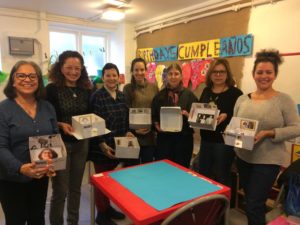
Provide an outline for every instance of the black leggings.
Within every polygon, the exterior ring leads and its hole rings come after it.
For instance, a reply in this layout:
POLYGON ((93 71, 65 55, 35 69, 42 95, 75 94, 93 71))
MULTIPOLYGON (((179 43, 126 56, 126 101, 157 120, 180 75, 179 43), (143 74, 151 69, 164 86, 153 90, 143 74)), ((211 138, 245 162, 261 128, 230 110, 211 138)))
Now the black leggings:
POLYGON ((48 182, 48 178, 46 177, 41 179, 35 179, 29 182, 24 183, 12 182, 8 181, 0 180, 0 200, 5 217, 6 225, 45 225, 45 206, 47 195, 48 182))

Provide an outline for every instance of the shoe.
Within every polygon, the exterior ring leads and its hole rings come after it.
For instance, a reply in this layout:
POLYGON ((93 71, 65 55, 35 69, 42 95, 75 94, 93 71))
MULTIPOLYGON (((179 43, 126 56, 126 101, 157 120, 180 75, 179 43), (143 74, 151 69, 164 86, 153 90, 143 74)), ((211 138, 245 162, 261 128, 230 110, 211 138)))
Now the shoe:
POLYGON ((118 225, 112 220, 110 220, 112 219, 108 217, 99 213, 98 213, 95 221, 97 225, 118 225))
POLYGON ((109 217, 113 219, 120 220, 125 219, 125 215, 123 213, 119 212, 112 207, 110 205, 107 211, 108 218, 109 217))

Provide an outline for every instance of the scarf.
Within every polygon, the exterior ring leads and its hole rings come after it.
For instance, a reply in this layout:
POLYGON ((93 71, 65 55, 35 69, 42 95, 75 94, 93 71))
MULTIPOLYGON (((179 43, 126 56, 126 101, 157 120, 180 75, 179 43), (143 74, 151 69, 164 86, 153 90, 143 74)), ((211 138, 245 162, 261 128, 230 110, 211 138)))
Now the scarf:
POLYGON ((177 86, 178 87, 172 88, 167 84, 166 91, 167 89, 168 99, 170 99, 174 106, 177 106, 178 105, 179 97, 180 92, 183 90, 183 86, 182 82, 177 86))

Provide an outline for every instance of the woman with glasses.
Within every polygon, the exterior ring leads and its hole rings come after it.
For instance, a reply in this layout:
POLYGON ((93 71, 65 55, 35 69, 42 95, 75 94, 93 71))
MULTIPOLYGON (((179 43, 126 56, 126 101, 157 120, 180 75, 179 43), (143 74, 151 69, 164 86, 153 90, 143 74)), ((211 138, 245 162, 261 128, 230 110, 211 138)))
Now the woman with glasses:
POLYGON ((47 102, 41 99, 44 86, 43 85, 42 73, 38 65, 33 62, 23 61, 19 61, 13 67, 10 73, 9 79, 4 91, 7 98, 0 103, 0 201, 5 217, 6 225, 18 225, 22 224, 35 225, 45 225, 44 216, 48 185, 48 179, 47 174, 51 168, 51 164, 44 167, 38 167, 35 162, 31 162, 30 158, 28 138, 32 136, 49 135, 58 133, 56 117, 53 106, 47 102))
POLYGON ((67 223, 70 225, 77 225, 79 218, 79 211, 81 190, 81 186, 88 150, 88 144, 87 140, 78 140, 72 135, 73 129, 71 124, 72 116, 80 115, 89 113, 89 102, 92 86, 85 67, 83 58, 80 53, 73 51, 65 51, 59 55, 58 59, 52 66, 49 72, 49 80, 51 83, 47 85, 47 100, 51 102, 55 108, 58 121, 58 126, 62 134, 62 137, 67 149, 67 162, 65 170, 58 171, 56 176, 52 180, 52 187, 53 191, 51 200, 50 213, 50 223, 53 225, 63 225, 64 221, 63 216, 65 199, 67 198, 67 223))
POLYGON ((191 108, 192 103, 197 101, 196 97, 190 90, 183 87, 182 78, 182 72, 181 68, 179 64, 171 64, 167 69, 167 86, 158 93, 154 98, 152 104, 152 120, 157 131, 157 148, 156 159, 169 159, 179 164, 188 168, 189 167, 193 149, 193 129, 189 125, 188 120, 189 112, 191 108), (177 106, 181 107, 181 111, 183 120, 182 129, 180 132, 166 132, 161 129, 160 122, 160 109, 164 106, 177 106))
MULTIPOLYGON (((125 102, 124 94, 118 90, 119 78, 119 71, 116 65, 112 63, 106 63, 102 70, 102 77, 104 86, 92 94, 91 101, 90 100, 92 112, 104 119, 106 123, 106 128, 110 130, 111 132, 103 136, 92 139, 90 144, 89 159, 93 161, 96 173, 100 173, 115 169, 119 163, 119 161, 115 156, 115 144, 114 137, 129 136, 133 136, 133 134, 129 132, 128 115, 128 109, 125 102)), ((99 225, 117 225, 112 219, 123 219, 125 218, 124 214, 120 213, 110 206, 110 200, 99 190, 95 190, 95 202, 97 209, 96 223, 99 225)))
POLYGON ((200 173, 221 183, 226 185, 230 185, 230 170, 235 155, 233 147, 225 145, 223 140, 222 133, 231 120, 235 103, 237 99, 242 93, 238 88, 234 87, 235 84, 228 61, 225 59, 217 59, 212 62, 206 75, 206 85, 200 97, 200 103, 209 103, 211 107, 216 107, 221 111, 217 119, 217 126, 215 131, 205 130, 200 130, 201 140, 199 158, 199 173, 200 173))

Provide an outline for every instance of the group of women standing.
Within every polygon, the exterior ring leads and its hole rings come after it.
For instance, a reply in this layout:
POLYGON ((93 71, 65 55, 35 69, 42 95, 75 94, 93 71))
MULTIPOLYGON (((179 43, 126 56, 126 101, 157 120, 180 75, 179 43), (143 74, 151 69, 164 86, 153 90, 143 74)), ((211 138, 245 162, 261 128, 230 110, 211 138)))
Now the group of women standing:
MULTIPOLYGON (((40 168, 30 161, 28 142, 28 137, 32 136, 61 133, 67 150, 66 170, 57 171, 56 176, 51 178, 53 191, 50 209, 50 225, 62 225, 64 221, 63 214, 65 202, 67 199, 67 224, 78 225, 80 200, 80 190, 86 159, 93 161, 96 173, 114 169, 121 161, 114 156, 114 136, 137 136, 140 146, 140 158, 138 164, 166 158, 189 168, 193 150, 193 129, 189 127, 188 118, 192 103, 197 102, 213 104, 220 110, 215 131, 200 130, 201 142, 199 161, 199 172, 204 175, 224 184, 230 185, 230 170, 233 159, 237 154, 237 165, 240 175, 242 187, 245 191, 246 209, 249 225, 265 225, 264 206, 267 196, 283 162, 284 154, 284 141, 300 135, 300 124, 295 105, 289 96, 273 89, 272 85, 278 74, 278 66, 281 62, 279 52, 273 51, 263 51, 257 54, 252 74, 258 90, 245 96, 236 86, 228 62, 224 59, 217 59, 212 62, 206 76, 206 87, 198 100, 194 94, 182 85, 182 70, 178 64, 171 64, 167 69, 167 85, 160 92, 155 84, 150 83, 145 79, 146 63, 143 59, 137 58, 132 61, 131 68, 132 80, 124 88, 123 93, 118 89, 119 71, 115 64, 107 63, 102 70, 103 87, 92 93, 92 87, 81 55, 74 51, 64 51, 49 72, 50 83, 43 92, 42 72, 35 63, 24 61, 18 62, 11 71, 8 83, 4 91, 7 99, 0 103, 0 201, 4 212, 7 225, 45 225, 44 214, 47 193, 48 179, 46 175, 51 168, 51 160, 48 166, 40 168), (259 124, 253 151, 230 147, 224 144, 222 133, 233 116, 259 120, 259 124), (76 140, 72 135, 71 117, 88 113, 94 113, 105 119, 107 128, 111 133, 91 139, 88 153, 88 140, 76 140), (160 109, 164 106, 181 106, 183 123, 181 132, 164 132, 160 126, 160 109), (149 129, 139 129, 133 130, 129 128, 129 108, 151 108, 153 127, 149 129)), ((96 223, 100 225, 115 225, 114 219, 122 219, 126 216, 111 207, 108 198, 98 190, 95 194, 97 210, 96 223)))

